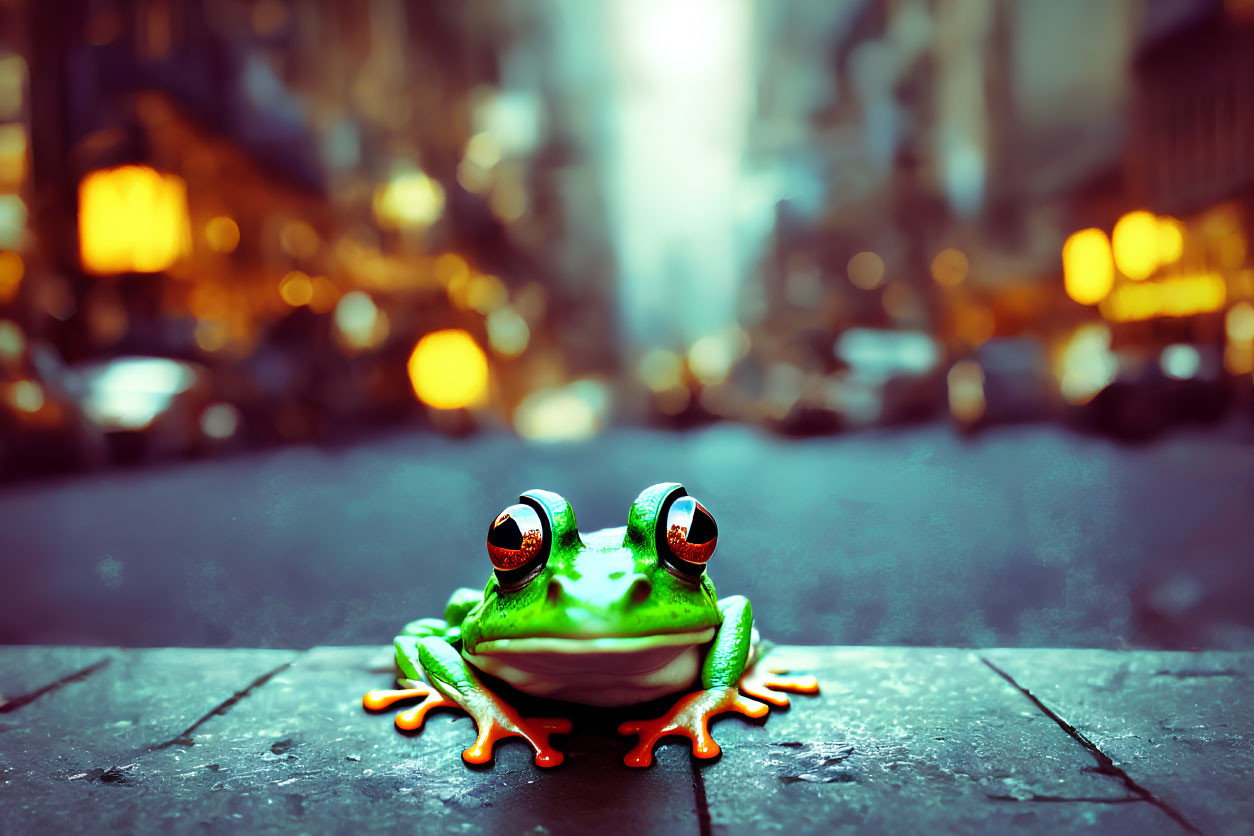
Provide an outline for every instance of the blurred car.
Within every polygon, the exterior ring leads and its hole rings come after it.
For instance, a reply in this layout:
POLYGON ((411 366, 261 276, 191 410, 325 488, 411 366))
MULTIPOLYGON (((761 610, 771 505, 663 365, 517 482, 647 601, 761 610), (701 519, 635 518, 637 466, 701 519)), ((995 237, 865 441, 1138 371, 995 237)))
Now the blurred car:
POLYGON ((111 459, 125 462, 194 454, 235 435, 239 414, 231 405, 215 401, 207 371, 197 364, 167 358, 135 356, 115 358, 71 367, 67 372, 67 388, 76 398, 84 415, 107 439, 111 459))
POLYGON ((842 425, 851 428, 926 420, 934 415, 945 399, 945 381, 942 372, 942 349, 935 337, 923 332, 855 328, 844 332, 832 347, 836 358, 844 367, 831 376, 829 405, 840 416, 842 425))
POLYGON ((1204 423, 1219 420, 1227 410, 1231 394, 1225 374, 1220 350, 1208 345, 1177 343, 1165 347, 1155 355, 1126 351, 1117 352, 1119 370, 1111 382, 1078 410, 1077 418, 1084 425, 1118 437, 1133 439, 1150 438, 1177 424, 1193 422, 1204 423))
POLYGON ((1042 420, 1055 416, 1058 411, 1058 400, 1049 370, 1044 347, 1039 340, 1032 338, 998 338, 988 340, 975 348, 970 357, 954 364, 946 377, 951 418, 963 430, 972 431, 996 424, 1021 423, 1042 420))

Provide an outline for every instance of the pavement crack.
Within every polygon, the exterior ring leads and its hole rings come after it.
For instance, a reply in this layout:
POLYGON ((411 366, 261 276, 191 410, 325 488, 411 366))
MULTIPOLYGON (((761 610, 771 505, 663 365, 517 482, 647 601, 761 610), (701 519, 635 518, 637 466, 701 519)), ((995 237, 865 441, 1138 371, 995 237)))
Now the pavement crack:
POLYGON ((713 836, 712 824, 704 779, 701 767, 696 764, 691 764, 692 778, 700 836, 713 836))
POLYGON ((1187 831, 1199 835, 1203 832, 1189 821, 1181 812, 1140 784, 1121 768, 1089 738, 1048 706, 1028 689, 1019 683, 1007 672, 985 657, 979 657, 983 663, 1023 695, 1073 739, 1089 752, 1098 764, 1093 772, 1115 778, 1121 781, 1130 794, 1128 801, 1143 801, 1157 808, 1187 831))
POLYGON ((254 691, 268 682, 271 678, 290 667, 294 660, 285 663, 263 674, 216 706, 172 739, 150 747, 148 751, 156 751, 168 748, 176 745, 189 747, 194 745, 193 733, 200 727, 214 717, 224 715, 254 691))
POLYGON ((42 687, 22 695, 0 702, 0 713, 6 713, 14 711, 36 700, 45 695, 71 683, 82 680, 110 663, 111 658, 104 658, 86 667, 58 679, 42 687))

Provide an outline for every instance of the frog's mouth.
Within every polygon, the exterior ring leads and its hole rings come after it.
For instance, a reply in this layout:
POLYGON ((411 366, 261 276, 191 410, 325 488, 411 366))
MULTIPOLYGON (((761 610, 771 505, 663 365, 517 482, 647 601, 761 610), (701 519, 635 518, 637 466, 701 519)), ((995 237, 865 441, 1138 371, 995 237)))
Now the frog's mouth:
POLYGON ((480 670, 502 679, 520 690, 533 695, 603 706, 627 705, 650 700, 688 688, 695 682, 701 663, 700 647, 713 639, 715 627, 699 631, 645 636, 603 636, 582 638, 541 636, 501 639, 478 642, 473 652, 463 649, 463 656, 480 670))

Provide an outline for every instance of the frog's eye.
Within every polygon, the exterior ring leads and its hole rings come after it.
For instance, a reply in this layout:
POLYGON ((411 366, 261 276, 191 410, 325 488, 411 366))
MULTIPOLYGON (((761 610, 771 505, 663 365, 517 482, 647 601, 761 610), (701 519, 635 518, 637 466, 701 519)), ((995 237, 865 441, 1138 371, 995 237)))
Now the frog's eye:
POLYGON ((671 565, 690 575, 700 575, 715 549, 718 535, 717 526, 711 514, 693 497, 683 496, 676 499, 668 509, 664 530, 664 543, 659 543, 659 553, 666 557, 671 565))
POLYGON ((501 573, 514 573, 527 568, 544 553, 544 529, 540 516, 534 508, 526 504, 516 504, 507 508, 498 515, 490 526, 487 536, 487 549, 494 568, 501 573))

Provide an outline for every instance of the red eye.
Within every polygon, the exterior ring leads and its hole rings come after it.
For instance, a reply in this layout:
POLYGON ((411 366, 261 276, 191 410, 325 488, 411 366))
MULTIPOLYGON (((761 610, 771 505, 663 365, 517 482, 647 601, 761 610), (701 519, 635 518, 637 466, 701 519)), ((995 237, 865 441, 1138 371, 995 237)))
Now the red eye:
POLYGON ((666 522, 666 545, 671 555, 686 564, 688 569, 700 571, 713 554, 717 541, 717 526, 711 514, 696 500, 688 495, 674 501, 669 509, 666 522))
POLYGON ((490 526, 487 536, 487 549, 494 568, 500 571, 513 571, 526 566, 541 552, 543 545, 543 527, 539 516, 533 508, 524 504, 516 504, 502 511, 490 526))

